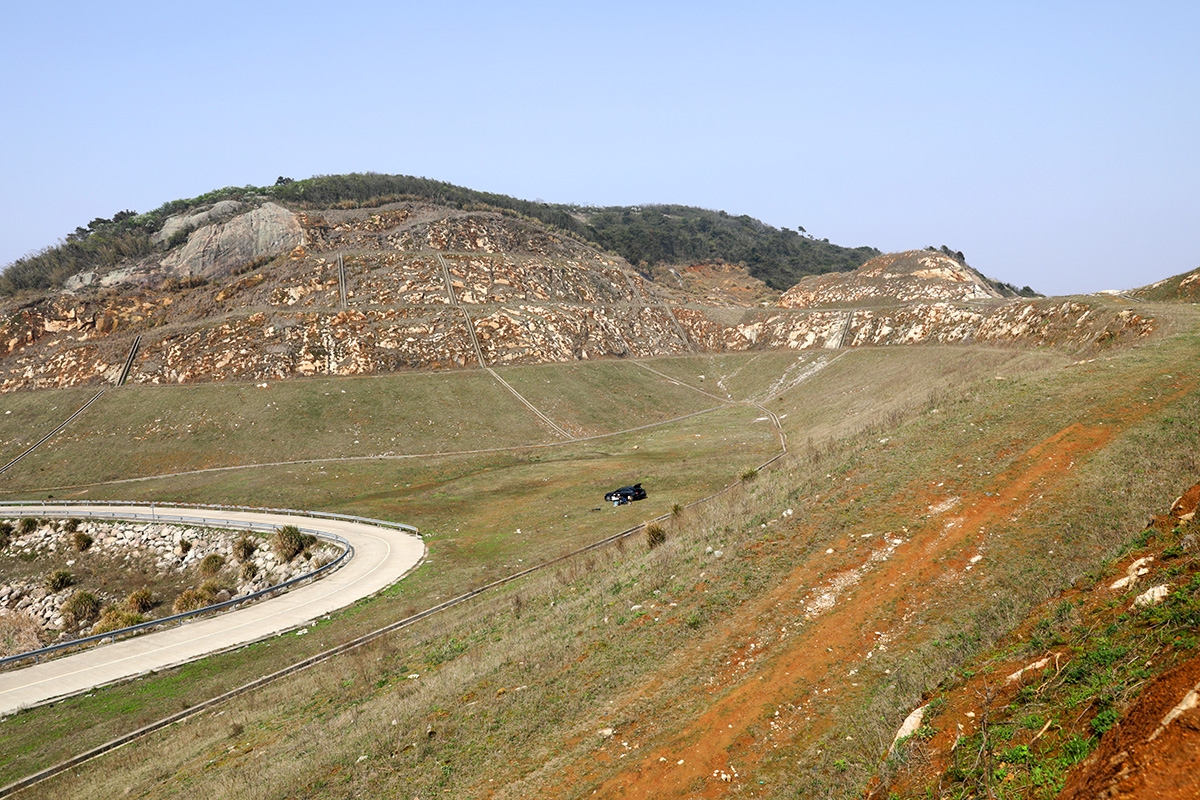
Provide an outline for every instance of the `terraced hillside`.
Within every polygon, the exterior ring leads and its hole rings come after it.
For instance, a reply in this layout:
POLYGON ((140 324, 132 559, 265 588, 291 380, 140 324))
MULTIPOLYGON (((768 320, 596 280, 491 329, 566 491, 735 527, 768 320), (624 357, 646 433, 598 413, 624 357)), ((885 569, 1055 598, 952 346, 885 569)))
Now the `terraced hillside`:
POLYGON ((1092 300, 1034 301, 1001 298, 982 277, 943 255, 926 251, 881 257, 844 276, 808 279, 778 298, 744 278, 729 285, 730 268, 688 271, 689 281, 660 271, 661 282, 649 280, 620 259, 530 221, 494 212, 464 211, 417 201, 394 202, 370 208, 292 211, 262 198, 198 206, 166 219, 155 239, 158 249, 103 272, 94 270, 70 276, 62 291, 12 300, 0 313, 0 391, 115 384, 180 384, 230 380, 260 382, 307 376, 357 375, 680 354, 966 341, 1052 343, 1083 350, 1146 335, 1154 324, 1137 313, 1092 300))

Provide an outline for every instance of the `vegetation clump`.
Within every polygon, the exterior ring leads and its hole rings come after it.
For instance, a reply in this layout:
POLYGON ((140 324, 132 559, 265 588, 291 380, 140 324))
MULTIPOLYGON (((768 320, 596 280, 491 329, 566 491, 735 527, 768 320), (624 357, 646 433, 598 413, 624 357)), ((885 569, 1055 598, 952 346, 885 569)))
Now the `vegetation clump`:
POLYGON ((75 577, 69 570, 61 569, 52 572, 46 577, 45 582, 46 589, 51 592, 60 592, 74 584, 76 581, 75 577))
POLYGON ((69 599, 62 605, 62 613, 76 624, 93 621, 100 614, 102 605, 100 598, 90 591, 80 590, 73 593, 69 599))
POLYGON ((22 535, 26 535, 32 533, 37 530, 39 523, 37 519, 32 517, 25 517, 20 519, 19 526, 19 531, 22 535))
POLYGON ((665 529, 660 525, 656 523, 651 523, 645 527, 645 535, 647 543, 649 549, 653 550, 666 542, 667 536, 665 529))
POLYGON ((257 550, 257 546, 254 540, 248 535, 244 535, 233 545, 233 554, 238 561, 244 562, 251 558, 257 550))
POLYGON ((143 614, 148 612, 154 607, 154 600, 152 592, 147 588, 142 588, 129 594, 126 599, 126 607, 131 611, 138 614, 143 614))
POLYGON ((289 562, 295 559, 298 555, 307 551, 316 541, 316 537, 310 534, 304 534, 294 525, 285 525, 276 530, 274 544, 275 551, 282 561, 289 562))
POLYGON ((198 568, 201 575, 208 577, 212 577, 218 574, 224 566, 225 561, 224 557, 216 553, 210 553, 202 559, 198 568))
POLYGON ((220 595, 224 588, 217 581, 207 581, 197 588, 188 588, 178 595, 173 605, 173 612, 182 613, 206 607, 220 601, 220 595))
POLYGON ((144 616, 130 610, 114 607, 106 608, 93 628, 92 633, 97 634, 107 633, 136 625, 146 621, 144 616))
POLYGON ((86 552, 92 545, 94 541, 92 536, 86 533, 79 531, 75 531, 72 537, 72 543, 77 552, 86 552))
POLYGON ((27 611, 21 611, 0 616, 0 657, 4 657, 30 651, 42 647, 42 628, 27 611))

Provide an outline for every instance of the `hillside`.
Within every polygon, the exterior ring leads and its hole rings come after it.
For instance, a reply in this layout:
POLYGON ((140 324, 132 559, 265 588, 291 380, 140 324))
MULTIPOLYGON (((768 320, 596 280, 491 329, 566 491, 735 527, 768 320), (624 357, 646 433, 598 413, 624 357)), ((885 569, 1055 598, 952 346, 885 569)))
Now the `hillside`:
MULTIPOLYGON (((1092 301, 1005 300, 983 277, 941 254, 921 251, 920 259, 953 265, 911 272, 903 281, 878 267, 902 256, 882 256, 842 278, 809 278, 779 298, 739 268, 714 263, 677 270, 657 268, 652 281, 621 259, 530 219, 489 210, 467 210, 421 201, 393 201, 365 208, 335 206, 296 211, 253 194, 188 205, 159 220, 145 253, 67 276, 59 292, 27 293, 0 306, 0 391, 137 383, 188 383, 235 380, 261 382, 302 376, 379 374, 401 370, 448 369, 691 353, 871 346, 931 341, 1052 342, 1080 350, 1147 334, 1154 325, 1132 311, 1101 307, 1092 301), (909 287, 882 308, 873 293, 880 282, 909 287), (838 294, 838 302, 802 302, 812 285, 838 294), (936 269, 969 270, 974 282, 946 281, 936 269), (974 286, 967 294, 945 288, 974 286)), ((90 243, 110 227, 140 219, 131 217, 101 225, 81 243, 90 243)))
POLYGON ((846 248, 787 229, 777 229, 748 216, 683 206, 608 207, 600 208, 526 201, 504 195, 477 191, 423 178, 369 173, 318 177, 297 181, 282 177, 271 187, 230 187, 188 200, 172 201, 145 215, 123 210, 110 219, 98 218, 69 235, 63 244, 15 261, 0 274, 0 295, 27 289, 59 288, 73 274, 93 270, 111 270, 130 258, 139 258, 181 241, 190 231, 176 221, 196 210, 233 202, 260 204, 268 200, 296 210, 375 207, 398 200, 420 201, 459 210, 490 210, 514 214, 613 253, 643 271, 659 265, 685 266, 713 261, 744 266, 752 275, 778 290, 786 289, 804 275, 854 268, 879 251, 868 247, 846 248))
POLYGON ((1200 296, 1200 268, 1183 274, 1164 279, 1147 286, 1129 292, 1130 296, 1141 299, 1168 302, 1196 302, 1200 296))
MULTIPOLYGON (((262 689, 35 787, 30 796, 99 795, 332 796, 448 793, 473 797, 695 796, 857 796, 884 764, 879 760, 902 720, 1044 602, 1121 551, 1149 510, 1165 508, 1194 469, 1197 423, 1196 319, 1185 306, 1153 306, 1159 333, 1110 347, 1084 363, 1052 347, 925 346, 733 353, 500 367, 495 372, 565 431, 598 439, 560 439, 481 369, 237 385, 127 386, 110 391, 72 427, 7 475, 6 497, 164 499, 320 508, 401 520, 420 526, 430 549, 430 562, 385 595, 292 635, 0 721, 0 776, 14 777, 511 572, 663 513, 667 544, 649 549, 643 536, 562 563, 361 650, 262 689), (652 496, 634 507, 599 508, 602 490, 642 479, 652 496), (781 444, 762 407, 777 416, 791 453, 756 473, 781 444), (683 507, 732 483, 716 501, 683 507)), ((21 448, 33 418, 70 405, 79 389, 5 394, 2 437, 8 453, 21 448)))
MULTIPOLYGON (((1142 524, 1195 484, 1200 433, 1200 315, 1190 303, 1119 297, 1018 298, 944 250, 884 254, 839 274, 806 278, 782 293, 726 260, 641 269, 561 225, 461 195, 385 197, 377 184, 325 179, 217 194, 158 211, 144 246, 64 277, 60 290, 26 289, 6 302, 0 329, 0 498, 210 503, 336 511, 419 526, 429 557, 409 576, 376 596, 287 634, 0 719, 0 786, 275 672, 287 673, 27 789, 22 796, 238 797, 879 797, 1054 796, 1062 787, 1116 785, 1105 768, 1125 719, 1137 736, 1193 673, 1195 552, 1185 508, 1142 524), (303 670, 291 666, 407 618, 413 623, 303 670), (640 481, 649 498, 619 508, 603 501, 605 491, 640 481), (924 707, 913 736, 892 747, 897 730, 924 707), (1137 605, 1146 589, 1167 584, 1163 604, 1137 605), (1020 683, 1000 679, 1051 654, 1020 683)), ((23 543, 0 551, 32 592, 40 571, 84 561, 23 543)), ((81 243, 113 234, 137 216, 98 222, 81 243)), ((1142 736, 1129 759, 1145 764, 1156 751, 1142 736)), ((1186 725, 1162 734, 1188 753, 1186 725)), ((56 637, 53 614, 38 635, 56 637)))

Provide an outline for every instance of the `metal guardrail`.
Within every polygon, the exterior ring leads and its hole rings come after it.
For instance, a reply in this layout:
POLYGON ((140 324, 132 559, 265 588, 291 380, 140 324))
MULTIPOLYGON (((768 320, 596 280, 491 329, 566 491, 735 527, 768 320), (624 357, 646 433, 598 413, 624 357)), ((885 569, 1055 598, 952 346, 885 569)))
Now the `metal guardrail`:
POLYGON ((420 536, 419 529, 413 526, 384 520, 335 513, 283 508, 273 508, 237 505, 182 503, 177 502, 165 503, 132 503, 127 501, 85 500, 51 500, 35 501, 0 501, 0 509, 13 506, 27 507, 68 506, 133 505, 163 508, 188 508, 255 513, 282 514, 322 519, 330 519, 357 522, 376 526, 402 530, 420 536))
MULTIPOLYGON (((640 523, 568 553, 530 567, 472 590, 420 612, 318 653, 270 674, 262 676, 216 697, 208 699, 56 764, 0 788, 0 799, 109 752, 123 745, 277 680, 362 646, 381 637, 404 628, 488 591, 587 552, 601 548, 643 530, 648 523, 640 523)), ((703 504, 729 491, 743 482, 736 481, 719 490, 683 506, 689 509, 703 504)), ((762 471, 788 454, 785 441, 783 450, 758 467, 756 471, 762 471)), ((383 522, 387 526, 416 532, 415 527, 383 522)), ((656 517, 653 522, 665 521, 673 515, 669 513, 656 517)), ((326 516, 360 520, 365 519, 331 514, 326 516)), ((289 512, 308 516, 315 515, 321 512, 289 512)), ((224 508, 220 506, 203 506, 211 508, 224 508)))
MULTIPOLYGON (((299 527, 300 531, 342 546, 343 550, 336 559, 316 569, 273 586, 198 609, 148 621, 116 630, 62 642, 35 650, 0 658, 0 667, 29 659, 39 662, 42 656, 108 639, 112 640, 175 622, 182 624, 187 619, 256 600, 268 595, 278 593, 298 583, 315 578, 339 567, 353 556, 353 546, 343 537, 319 529, 299 527)), ((250 521, 239 521, 182 515, 151 513, 96 511, 86 511, 75 515, 81 517, 139 522, 158 522, 270 532, 278 528, 274 524, 250 521)), ((7 506, 36 507, 34 502, 3 504, 0 508, 7 506)), ((54 505, 72 505, 76 503, 57 503, 54 505)))

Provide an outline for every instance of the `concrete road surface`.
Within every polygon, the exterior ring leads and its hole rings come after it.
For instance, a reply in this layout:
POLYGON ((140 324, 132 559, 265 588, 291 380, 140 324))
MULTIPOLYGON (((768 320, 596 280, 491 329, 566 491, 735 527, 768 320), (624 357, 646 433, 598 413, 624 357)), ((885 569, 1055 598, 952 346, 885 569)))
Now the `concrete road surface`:
MULTIPOLYGON (((208 618, 190 620, 172 628, 93 647, 76 654, 0 673, 0 716, 109 683, 194 660, 202 656, 292 629, 375 593, 397 581, 418 564, 424 556, 424 544, 418 536, 406 532, 352 521, 243 511, 182 508, 155 505, 154 510, 160 515, 200 517, 236 526, 254 522, 277 526, 291 524, 310 531, 318 530, 343 537, 352 544, 355 556, 340 568, 313 583, 293 588, 284 594, 208 618)), ((25 507, 0 505, 0 518, 25 516, 58 517, 81 515, 85 512, 151 513, 151 506, 110 505, 25 507)))

